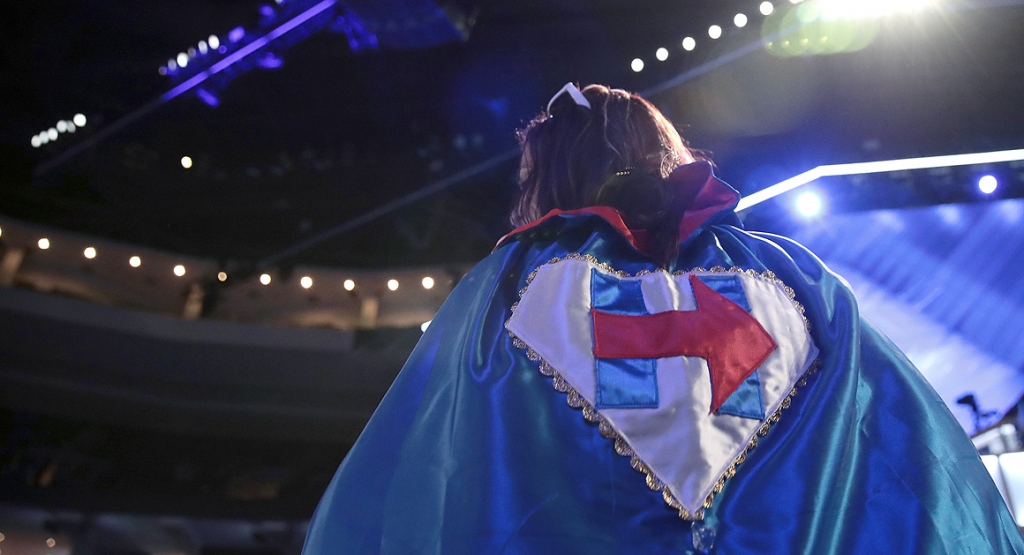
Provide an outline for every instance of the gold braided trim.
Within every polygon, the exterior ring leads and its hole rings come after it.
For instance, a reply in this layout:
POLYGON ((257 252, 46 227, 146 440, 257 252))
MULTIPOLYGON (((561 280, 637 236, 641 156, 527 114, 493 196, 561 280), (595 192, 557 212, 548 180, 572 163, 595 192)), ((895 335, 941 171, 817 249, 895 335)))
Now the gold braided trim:
MULTIPOLYGON (((636 453, 627 442, 598 411, 549 364, 535 351, 509 330, 514 347, 525 350, 528 359, 537 363, 541 374, 552 379, 552 385, 555 390, 566 395, 566 402, 570 407, 580 410, 585 421, 597 423, 600 434, 613 442, 615 452, 630 459, 630 464, 633 469, 644 474, 647 487, 653 491, 660 492, 666 504, 677 511, 682 520, 701 520, 704 516, 704 511, 712 506, 716 495, 723 490, 725 481, 736 475, 736 467, 745 461, 748 454, 758 446, 758 437, 765 437, 781 418, 782 411, 789 408, 799 389, 807 384, 808 377, 818 371, 821 366, 820 360, 815 360, 782 400, 778 408, 765 420, 746 446, 727 468, 717 481, 699 509, 692 513, 684 508, 668 487, 636 453)), ((708 270, 697 268, 684 272, 679 270, 672 275, 695 273, 742 274, 769 281, 784 291, 801 315, 809 332, 810 326, 804 308, 795 298, 795 291, 786 285, 769 270, 758 272, 752 269, 744 270, 738 267, 727 268, 716 266, 708 270)), ((519 297, 522 298, 542 267, 568 260, 584 261, 620 278, 639 277, 653 272, 649 270, 643 270, 633 275, 613 268, 588 254, 571 253, 563 257, 556 257, 534 269, 526 278, 526 286, 519 291, 519 297)), ((518 307, 518 301, 511 306, 511 313, 518 307)))

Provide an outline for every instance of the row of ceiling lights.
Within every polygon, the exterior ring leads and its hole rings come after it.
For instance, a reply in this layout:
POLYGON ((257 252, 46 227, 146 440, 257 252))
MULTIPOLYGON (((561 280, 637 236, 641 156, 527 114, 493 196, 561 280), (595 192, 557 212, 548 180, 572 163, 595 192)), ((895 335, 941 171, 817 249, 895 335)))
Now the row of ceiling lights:
MULTIPOLYGON (((83 249, 83 256, 87 259, 95 259, 99 253, 95 247, 90 246, 83 249)), ((421 279, 421 284, 424 289, 431 290, 437 282, 430 276, 426 276, 421 279)), ((298 281, 304 289, 310 289, 313 285, 313 280, 311 276, 304 276, 298 281)), ((37 242, 38 249, 47 250, 52 246, 49 238, 42 237, 37 242)), ((128 260, 129 265, 134 268, 139 268, 142 264, 141 256, 133 255, 128 260)), ((180 278, 186 274, 186 267, 181 264, 173 266, 173 273, 180 278)), ((353 291, 356 287, 356 282, 352 279, 346 279, 343 283, 343 288, 347 291, 353 291)), ((389 279, 386 284, 389 290, 394 291, 398 290, 400 284, 397 279, 389 279)), ((272 281, 272 277, 268 272, 260 275, 259 280, 262 285, 269 285, 272 281)), ((221 270, 217 275, 218 281, 227 282, 228 274, 221 270)), ((2 229, 0 229, 0 236, 2 236, 2 229)))
POLYGON ((52 141, 56 141, 62 133, 74 133, 77 128, 84 127, 88 121, 84 114, 76 113, 71 119, 58 121, 54 126, 31 137, 30 142, 34 148, 38 148, 52 141))
MULTIPOLYGON (((691 36, 686 36, 681 42, 682 48, 686 51, 692 51, 697 47, 697 42, 695 38, 691 36)), ((763 1, 759 6, 759 12, 764 16, 771 15, 775 9, 774 5, 769 1, 763 1)), ((723 33, 723 27, 717 25, 711 25, 708 29, 708 36, 713 40, 719 39, 723 33)), ((746 26, 749 21, 747 16, 743 13, 737 13, 733 19, 733 24, 738 28, 742 28, 746 26)), ((640 73, 645 67, 645 63, 642 58, 634 58, 631 63, 631 69, 635 72, 640 73)), ((664 47, 656 49, 655 58, 659 61, 666 61, 669 56, 669 50, 664 47)), ((789 0, 790 3, 797 4, 804 0, 789 0)))

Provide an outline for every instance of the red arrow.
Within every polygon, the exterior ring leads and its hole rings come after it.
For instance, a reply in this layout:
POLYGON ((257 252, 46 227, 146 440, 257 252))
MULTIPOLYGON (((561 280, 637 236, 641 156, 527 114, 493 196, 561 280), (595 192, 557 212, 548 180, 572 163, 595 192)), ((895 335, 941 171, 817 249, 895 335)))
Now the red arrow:
POLYGON ((710 372, 712 391, 711 413, 715 412, 725 401, 768 357, 778 346, 760 323, 737 304, 708 287, 694 275, 689 276, 697 307, 695 311, 670 311, 647 315, 634 316, 609 313, 592 309, 594 332, 594 356, 599 359, 660 358, 676 356, 694 356, 706 358, 710 372))

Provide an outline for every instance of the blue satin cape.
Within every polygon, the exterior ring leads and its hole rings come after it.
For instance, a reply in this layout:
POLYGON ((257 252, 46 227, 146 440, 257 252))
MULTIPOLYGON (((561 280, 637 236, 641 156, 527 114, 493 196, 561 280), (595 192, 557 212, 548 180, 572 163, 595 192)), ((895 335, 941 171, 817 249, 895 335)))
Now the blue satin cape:
MULTIPOLYGON (((631 274, 654 266, 603 217, 585 214, 562 214, 512 238, 483 261, 459 283, 437 315, 327 489, 309 527, 303 554, 534 554, 693 553, 690 526, 645 485, 644 478, 565 399, 511 341, 503 326, 530 271, 555 257, 584 252, 631 274)), ((851 290, 813 255, 787 238, 742 231, 730 206, 713 215, 685 240, 671 270, 719 266, 772 271, 794 290, 811 323, 813 340, 821 350, 822 369, 808 380, 780 421, 727 482, 703 521, 718 532, 712 554, 823 554, 834 553, 901 554, 1024 553, 1022 538, 971 442, 936 393, 898 349, 860 317, 851 290)))

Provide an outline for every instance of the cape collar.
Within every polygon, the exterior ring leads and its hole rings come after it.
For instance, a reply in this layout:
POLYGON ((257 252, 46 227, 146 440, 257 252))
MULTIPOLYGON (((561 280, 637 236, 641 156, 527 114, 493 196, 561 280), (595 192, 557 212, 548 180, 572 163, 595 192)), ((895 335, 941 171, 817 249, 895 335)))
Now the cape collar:
MULTIPOLYGON (((680 242, 684 244, 715 216, 727 211, 733 211, 741 196, 737 191, 714 175, 710 162, 700 161, 678 167, 665 180, 675 186, 681 194, 685 208, 679 227, 680 242)), ((583 217, 597 217, 606 221, 637 251, 648 255, 646 231, 629 229, 617 209, 607 206, 595 206, 572 210, 553 209, 541 218, 515 229, 500 239, 496 245, 496 249, 519 238, 524 233, 555 225, 568 219, 583 217)))

